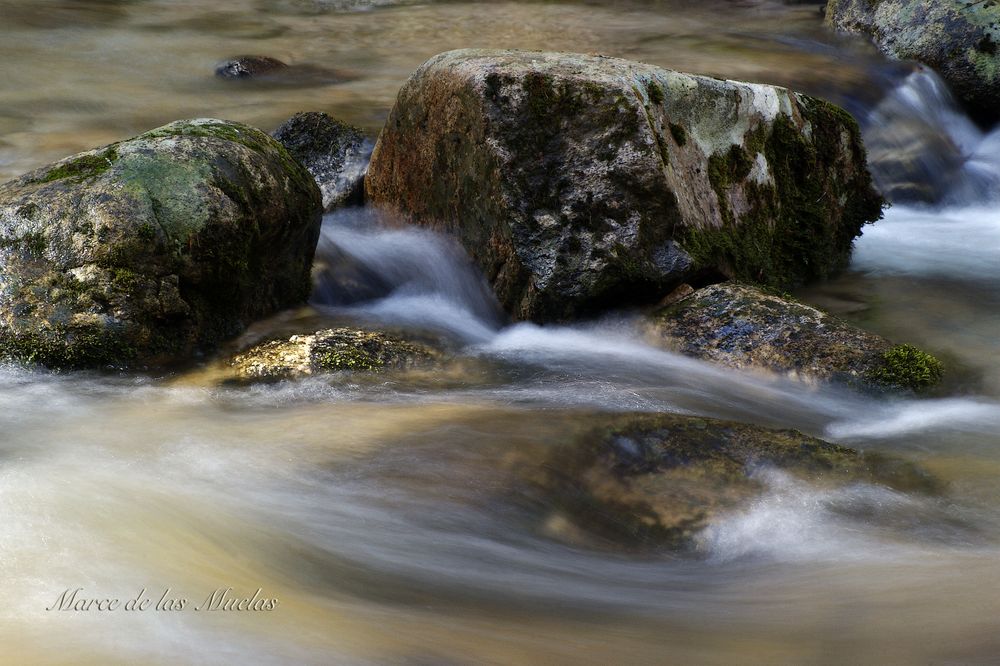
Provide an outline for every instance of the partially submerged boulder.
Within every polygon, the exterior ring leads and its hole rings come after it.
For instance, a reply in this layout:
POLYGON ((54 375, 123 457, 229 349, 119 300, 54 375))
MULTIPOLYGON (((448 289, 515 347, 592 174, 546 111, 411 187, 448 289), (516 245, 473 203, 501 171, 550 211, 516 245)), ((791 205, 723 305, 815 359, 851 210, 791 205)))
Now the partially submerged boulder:
POLYGON ((846 323, 816 308, 744 284, 722 283, 700 289, 654 313, 652 320, 656 335, 672 348, 682 353, 739 369, 762 369, 811 381, 835 381, 862 388, 913 391, 927 389, 938 383, 943 375, 939 360, 910 345, 895 345, 884 338, 846 323))
POLYGON ((245 79, 267 75, 286 70, 289 66, 280 60, 268 56, 252 55, 242 55, 230 59, 218 64, 215 70, 215 76, 226 79, 245 79))
POLYGON ((313 175, 322 194, 324 210, 329 211, 344 204, 361 204, 363 200, 363 182, 371 152, 371 145, 360 130, 337 120, 324 113, 314 112, 299 112, 280 126, 271 134, 313 175))
POLYGON ((215 71, 216 77, 245 85, 273 87, 302 87, 319 86, 339 83, 352 79, 352 75, 323 66, 309 63, 289 64, 268 56, 244 55, 232 58, 217 65, 215 71))
POLYGON ((681 282, 716 273, 784 287, 826 277, 846 266, 854 237, 881 214, 881 199, 873 190, 857 125, 847 113, 829 103, 772 86, 692 76, 626 60, 562 53, 464 50, 440 54, 421 66, 403 87, 376 145, 366 180, 366 193, 373 203, 394 209, 414 222, 454 232, 481 267, 508 312, 520 319, 559 320, 592 313, 608 306, 655 301, 681 282))
POLYGON ((982 121, 991 123, 1000 120, 1000 5, 994 1, 950 0, 829 0, 826 9, 826 22, 839 29, 869 35, 881 50, 892 57, 919 61, 935 69, 949 84, 971 113, 982 121))
POLYGON ((907 492, 938 493, 943 485, 921 468, 905 461, 835 445, 794 430, 775 430, 754 425, 681 415, 619 415, 583 435, 574 442, 554 448, 533 483, 540 504, 553 514, 544 521, 549 525, 557 525, 561 530, 630 549, 678 549, 690 546, 694 537, 724 512, 737 510, 765 492, 766 484, 755 472, 771 467, 822 487, 869 482, 907 492))
POLYGON ((386 333, 341 327, 319 331, 313 334, 292 336, 286 340, 273 340, 258 344, 234 356, 229 362, 238 380, 274 380, 293 379, 334 372, 375 372, 385 369, 397 369, 411 367, 431 361, 441 354, 428 346, 386 333))
POLYGON ((279 143, 261 131, 238 123, 209 119, 175 122, 125 141, 68 158, 0 185, 0 352, 2 358, 60 368, 144 365, 183 360, 239 333, 250 321, 306 300, 310 290, 310 270, 321 222, 320 195, 312 177, 279 143))

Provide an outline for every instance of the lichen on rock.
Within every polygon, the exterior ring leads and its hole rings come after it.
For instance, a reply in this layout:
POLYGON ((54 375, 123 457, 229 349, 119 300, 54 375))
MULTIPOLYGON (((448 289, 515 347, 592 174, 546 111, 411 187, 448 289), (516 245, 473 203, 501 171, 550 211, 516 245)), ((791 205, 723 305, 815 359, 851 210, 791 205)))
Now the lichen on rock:
POLYGON ((341 327, 304 335, 294 335, 285 340, 272 340, 258 344, 234 356, 229 363, 239 380, 270 380, 293 379, 334 372, 376 372, 386 369, 397 369, 416 366, 438 357, 440 353, 425 345, 386 333, 341 327))

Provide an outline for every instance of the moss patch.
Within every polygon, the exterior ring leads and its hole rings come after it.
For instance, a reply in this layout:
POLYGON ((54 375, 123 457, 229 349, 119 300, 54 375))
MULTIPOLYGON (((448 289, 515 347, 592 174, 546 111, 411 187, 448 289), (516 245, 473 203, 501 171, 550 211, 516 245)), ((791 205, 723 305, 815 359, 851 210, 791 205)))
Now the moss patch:
POLYGON ((718 199, 723 224, 720 228, 685 227, 677 233, 681 244, 700 266, 720 268, 728 277, 762 284, 782 290, 830 277, 848 264, 853 239, 860 234, 862 226, 880 218, 883 201, 871 186, 870 175, 862 165, 855 173, 826 178, 844 153, 843 134, 848 134, 848 149, 857 165, 866 163, 858 125, 848 113, 822 100, 803 98, 802 109, 813 130, 811 141, 786 115, 779 115, 770 126, 749 133, 743 145, 709 156, 708 177, 718 199), (757 153, 763 153, 774 181, 762 183, 747 179, 757 153), (750 206, 736 218, 730 202, 732 188, 740 186, 750 206))
POLYGON ((677 145, 683 147, 687 142, 687 133, 684 127, 678 124, 673 123, 669 123, 669 130, 673 138, 677 145))
POLYGON ((877 367, 868 376, 874 383, 890 386, 896 386, 916 391, 924 390, 938 384, 943 377, 944 366, 937 358, 910 344, 901 344, 893 347, 884 353, 881 366, 877 367))
POLYGON ((73 182, 79 182, 96 176, 108 170, 118 158, 117 152, 114 147, 109 147, 100 153, 80 156, 58 164, 34 182, 45 183, 58 180, 69 179, 73 182))

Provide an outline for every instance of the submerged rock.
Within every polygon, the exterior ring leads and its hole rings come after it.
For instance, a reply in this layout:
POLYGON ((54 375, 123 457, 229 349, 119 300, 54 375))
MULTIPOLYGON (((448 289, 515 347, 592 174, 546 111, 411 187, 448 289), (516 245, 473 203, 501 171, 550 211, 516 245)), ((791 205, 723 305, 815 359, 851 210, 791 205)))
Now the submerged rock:
POLYGON ((369 372, 410 367, 427 362, 439 356, 438 352, 428 346, 385 333, 347 328, 320 330, 313 334, 292 336, 288 339, 264 342, 234 356, 229 363, 239 380, 270 380, 293 379, 319 374, 342 371, 357 372, 369 372))
POLYGON ((869 35, 882 51, 896 58, 914 60, 927 64, 941 74, 973 115, 985 122, 1000 121, 1000 5, 993 0, 980 1, 962 0, 829 0, 826 10, 827 23, 840 29, 869 35))
POLYGON ((940 361, 910 345, 894 345, 884 338, 846 323, 813 307, 771 294, 749 285, 724 283, 697 290, 654 314, 652 318, 656 332, 669 346, 682 353, 736 368, 763 369, 807 380, 835 381, 866 388, 920 391, 937 384, 943 375, 940 361))
POLYGON ((229 80, 250 81, 271 86, 302 87, 339 83, 352 78, 343 72, 308 63, 294 64, 290 65, 271 57, 249 55, 236 57, 221 63, 215 69, 216 77, 229 80))
POLYGON ((582 534, 616 546, 635 549, 654 548, 683 548, 691 545, 693 537, 723 512, 738 510, 763 493, 767 486, 757 473, 770 467, 821 486, 861 483, 881 484, 900 491, 937 493, 942 485, 924 470, 904 461, 835 445, 794 430, 776 430, 753 425, 680 415, 621 415, 592 430, 570 444, 556 447, 541 467, 534 484, 541 505, 551 513, 545 523, 558 526, 559 532, 582 534))
POLYGON ((371 202, 397 210, 414 222, 454 232, 483 270, 505 308, 518 319, 562 320, 624 304, 654 302, 683 281, 718 273, 783 287, 829 276, 844 267, 861 226, 880 217, 881 199, 872 188, 858 128, 849 114, 824 101, 776 87, 693 76, 625 60, 573 54, 466 50, 440 54, 421 66, 402 89, 374 151, 365 187, 371 202))
POLYGON ((0 186, 0 357, 58 368, 156 364, 182 360, 240 332, 250 322, 282 308, 305 301, 310 291, 310 269, 321 222, 320 196, 312 177, 278 142, 257 129, 223 120, 202 119, 175 122, 125 141, 67 158, 0 186))
POLYGON ((233 58, 217 65, 215 75, 221 78, 234 79, 243 79, 268 74, 287 69, 288 65, 280 60, 266 56, 245 55, 233 58))
POLYGON ((303 164, 316 180, 322 194, 324 210, 329 211, 344 204, 359 204, 363 202, 363 182, 371 152, 371 146, 359 129, 341 122, 324 113, 314 112, 302 112, 296 114, 276 129, 272 134, 297 159, 303 164))

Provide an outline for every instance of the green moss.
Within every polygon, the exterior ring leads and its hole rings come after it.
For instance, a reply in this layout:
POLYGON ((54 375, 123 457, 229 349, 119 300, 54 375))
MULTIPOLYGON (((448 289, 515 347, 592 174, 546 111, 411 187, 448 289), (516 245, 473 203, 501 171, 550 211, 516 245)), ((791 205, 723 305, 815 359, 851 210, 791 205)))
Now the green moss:
POLYGON ((227 121, 209 119, 197 122, 185 121, 178 121, 142 134, 136 140, 181 136, 202 137, 219 139, 240 144, 259 154, 265 155, 280 162, 283 171, 292 181, 296 188, 315 191, 317 199, 320 197, 318 187, 310 174, 288 151, 283 145, 259 129, 238 123, 227 121))
POLYGON ((328 371, 350 370, 355 371, 360 370, 373 371, 384 367, 384 362, 368 353, 363 349, 351 347, 340 347, 335 349, 329 349, 315 356, 314 361, 319 368, 328 371))
POLYGON ((665 100, 665 98, 663 90, 659 84, 654 80, 648 80, 645 85, 649 100, 652 104, 661 105, 665 100))
POLYGON ((79 182, 96 176, 108 170, 118 158, 117 152, 113 146, 98 154, 81 156, 61 163, 53 167, 45 174, 34 182, 43 183, 66 179, 70 179, 74 182, 79 182))
POLYGON ((669 129, 672 136, 677 145, 683 147, 687 141, 687 134, 685 128, 679 124, 671 123, 669 125, 669 129))
POLYGON ((785 290, 807 282, 828 278, 847 266, 853 239, 859 235, 863 225, 881 218, 882 198, 872 189, 870 176, 865 167, 865 155, 856 121, 842 109, 821 100, 802 97, 802 110, 813 131, 810 141, 788 116, 778 115, 769 128, 762 126, 745 137, 745 147, 735 146, 709 157, 708 177, 717 196, 723 223, 721 227, 703 228, 688 227, 680 230, 677 238, 699 266, 720 268, 727 276, 785 290), (762 153, 770 168, 774 183, 747 181, 756 153, 762 153), (749 205, 737 220, 730 205, 730 188, 739 183, 749 205), (847 152, 857 171, 826 178, 826 172, 845 169, 841 164, 843 132, 848 136, 847 152))
POLYGON ((6 330, 0 333, 0 357, 26 365, 38 365, 57 370, 92 368, 125 368, 136 358, 136 350, 126 339, 124 331, 93 326, 79 327, 58 325, 44 331, 16 333, 6 330))
POLYGON ((882 365, 873 370, 868 377, 877 384, 900 387, 916 391, 924 390, 937 384, 942 378, 944 370, 943 364, 933 356, 910 344, 901 344, 893 347, 883 354, 882 365))

